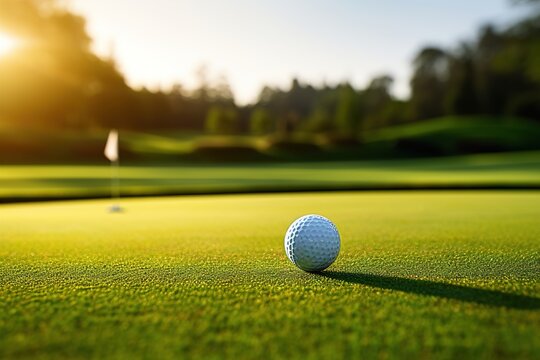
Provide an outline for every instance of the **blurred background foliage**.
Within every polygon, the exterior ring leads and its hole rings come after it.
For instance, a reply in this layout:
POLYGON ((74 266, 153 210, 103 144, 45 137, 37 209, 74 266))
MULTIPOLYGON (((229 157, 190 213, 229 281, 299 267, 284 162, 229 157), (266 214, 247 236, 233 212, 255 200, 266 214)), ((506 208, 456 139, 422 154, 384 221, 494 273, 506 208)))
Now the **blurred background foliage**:
POLYGON ((0 58, 0 157, 3 162, 68 161, 94 161, 100 159, 103 137, 108 128, 118 128, 123 131, 122 144, 126 158, 203 159, 205 154, 213 160, 259 160, 263 158, 346 159, 453 155, 467 153, 540 149, 540 117, 540 2, 536 0, 516 0, 514 5, 528 8, 527 15, 510 26, 503 28, 487 24, 469 41, 447 48, 430 45, 420 49, 414 57, 410 99, 396 99, 391 92, 392 74, 377 74, 365 89, 356 88, 349 83, 316 87, 295 78, 288 89, 264 87, 255 103, 239 107, 225 78, 210 83, 203 66, 199 71, 199 87, 189 91, 179 84, 166 91, 130 88, 112 58, 100 58, 91 51, 91 39, 85 28, 85 19, 70 12, 56 0, 0 0, 0 31, 23 40, 23 45, 0 58))

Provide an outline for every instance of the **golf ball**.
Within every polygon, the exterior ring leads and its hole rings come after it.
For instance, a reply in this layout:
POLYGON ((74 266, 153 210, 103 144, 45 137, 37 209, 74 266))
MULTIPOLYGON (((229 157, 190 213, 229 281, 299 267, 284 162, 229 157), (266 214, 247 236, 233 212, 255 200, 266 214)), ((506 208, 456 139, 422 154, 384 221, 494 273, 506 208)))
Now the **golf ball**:
POLYGON ((335 225, 328 219, 319 215, 307 215, 298 219, 291 224, 286 233, 284 243, 286 253, 291 262, 304 271, 313 272, 324 270, 334 262, 338 255, 340 248, 340 238, 339 233, 335 225))

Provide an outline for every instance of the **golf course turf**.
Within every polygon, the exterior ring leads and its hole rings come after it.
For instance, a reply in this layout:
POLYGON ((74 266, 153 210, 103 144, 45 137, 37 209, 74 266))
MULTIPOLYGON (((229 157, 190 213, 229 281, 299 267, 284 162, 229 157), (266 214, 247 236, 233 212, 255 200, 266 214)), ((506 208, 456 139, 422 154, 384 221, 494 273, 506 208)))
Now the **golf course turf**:
POLYGON ((374 192, 226 195, 133 199, 123 201, 124 213, 107 213, 108 200, 96 200, 25 204, 0 205, 0 358, 79 358, 83 357, 204 358, 367 358, 535 358, 540 352, 540 191, 384 191, 374 192), (283 251, 283 237, 292 220, 309 213, 320 213, 335 222, 342 236, 341 254, 331 267, 319 274, 305 273, 292 265, 283 251))
MULTIPOLYGON (((540 151, 527 152, 483 154, 438 158, 365 161, 250 164, 187 164, 175 163, 160 165, 123 164, 119 169, 121 191, 124 196, 140 196, 269 192, 339 190, 437 189, 540 189, 540 151)), ((20 165, 3 166, 0 175, 0 202, 10 202, 76 198, 110 197, 110 167, 107 163, 99 165, 20 165)))

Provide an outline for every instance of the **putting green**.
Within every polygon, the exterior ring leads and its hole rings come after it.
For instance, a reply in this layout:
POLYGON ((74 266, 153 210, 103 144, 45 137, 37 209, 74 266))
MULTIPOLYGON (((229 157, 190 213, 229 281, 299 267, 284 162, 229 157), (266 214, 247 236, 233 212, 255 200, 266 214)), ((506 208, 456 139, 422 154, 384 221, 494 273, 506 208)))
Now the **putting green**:
POLYGON ((117 357, 178 358, 186 357, 293 358, 399 357, 418 358, 534 358, 540 351, 540 192, 512 191, 397 192, 243 195, 133 199, 124 201, 125 213, 106 213, 107 201, 90 201, 0 205, 0 358, 38 357, 42 358, 117 357), (321 274, 304 273, 290 264, 283 251, 283 236, 289 224, 296 218, 307 213, 320 213, 335 221, 342 235, 342 250, 335 264, 321 274))

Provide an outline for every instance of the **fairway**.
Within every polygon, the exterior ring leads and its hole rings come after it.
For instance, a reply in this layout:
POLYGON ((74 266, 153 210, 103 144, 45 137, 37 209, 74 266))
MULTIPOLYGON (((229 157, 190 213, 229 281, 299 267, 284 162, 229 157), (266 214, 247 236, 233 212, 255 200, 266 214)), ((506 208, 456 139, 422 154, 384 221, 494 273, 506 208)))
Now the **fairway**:
MULTIPOLYGON (((470 155, 466 156, 421 159, 373 161, 236 164, 202 164, 126 165, 120 167, 121 191, 124 196, 223 193, 272 192, 281 191, 402 189, 495 188, 540 189, 540 151, 526 152, 470 155)), ((110 197, 110 179, 111 171, 108 165, 81 166, 73 165, 13 165, 2 167, 0 174, 0 202, 75 198, 110 197)))
POLYGON ((83 357, 212 358, 219 355, 234 358, 364 358, 534 358, 540 351, 540 191, 455 191, 231 195, 136 199, 124 200, 125 213, 107 214, 108 200, 0 205, 0 358, 79 358, 83 357), (303 272, 292 265, 283 251, 283 237, 289 224, 299 216, 316 212, 333 220, 341 232, 342 246, 338 259, 328 270, 317 275, 303 272))

